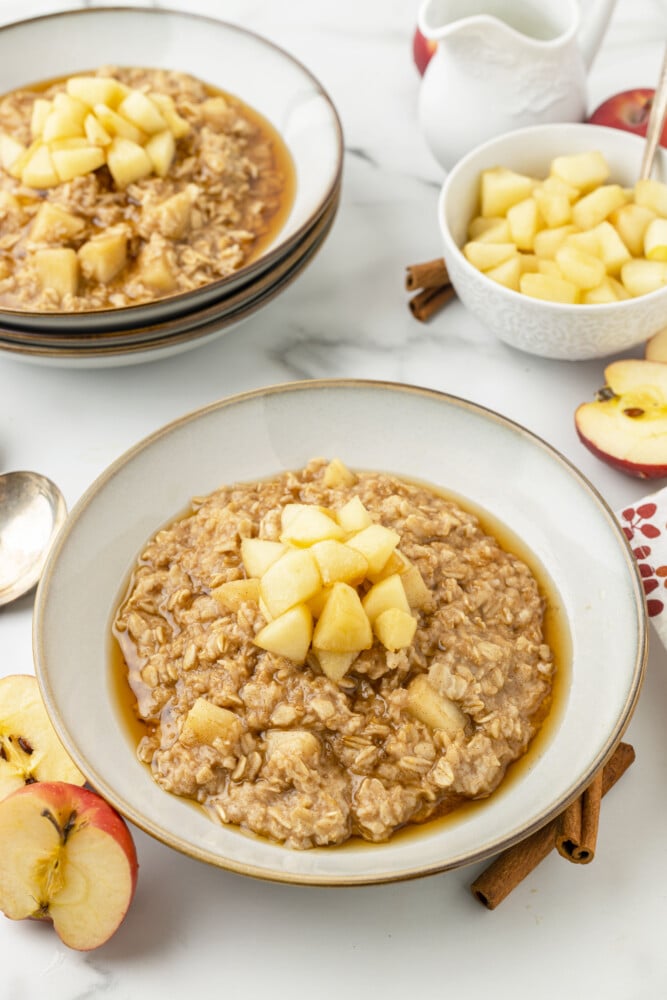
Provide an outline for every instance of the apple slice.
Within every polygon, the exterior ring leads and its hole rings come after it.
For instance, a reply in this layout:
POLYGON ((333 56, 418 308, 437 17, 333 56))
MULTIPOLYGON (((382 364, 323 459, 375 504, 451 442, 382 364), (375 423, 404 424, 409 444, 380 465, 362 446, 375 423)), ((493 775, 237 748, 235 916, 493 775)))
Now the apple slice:
POLYGON ((657 361, 629 359, 614 362, 605 369, 606 388, 596 401, 580 405, 575 412, 575 427, 581 441, 592 453, 610 465, 628 474, 641 478, 658 478, 667 476, 667 366, 657 361))
POLYGON ((96 793, 68 782, 42 782, 19 789, 0 803, 0 909, 11 919, 35 918, 52 921, 57 934, 66 945, 77 950, 88 951, 105 943, 122 923, 133 897, 137 880, 138 865, 135 847, 129 829, 119 814, 96 793))
POLYGON ((649 361, 667 363, 667 327, 665 327, 647 341, 644 354, 645 359, 649 361))
POLYGON ((83 785, 86 779, 73 762, 60 742, 48 716, 42 700, 36 678, 31 675, 10 675, 0 679, 0 800, 22 787, 36 782, 60 780, 74 784, 83 785))

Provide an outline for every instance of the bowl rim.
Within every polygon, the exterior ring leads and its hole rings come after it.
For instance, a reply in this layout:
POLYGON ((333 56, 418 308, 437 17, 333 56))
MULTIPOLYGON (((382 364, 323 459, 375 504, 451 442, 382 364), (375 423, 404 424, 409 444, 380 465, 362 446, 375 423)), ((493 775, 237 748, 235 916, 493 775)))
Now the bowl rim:
MULTIPOLYGON (((553 134, 561 130, 573 130, 583 134, 583 130, 596 129, 595 134, 606 133, 613 134, 618 142, 627 141, 638 146, 646 141, 640 136, 621 129, 584 122, 555 122, 538 125, 526 126, 491 138, 475 147, 459 160, 447 175, 440 189, 437 206, 439 231, 446 248, 455 258, 465 274, 472 280, 478 281, 482 280, 486 288, 494 288, 499 296, 510 302, 526 301, 527 296, 490 279, 481 271, 470 263, 453 237, 446 222, 446 210, 451 188, 461 174, 477 156, 484 154, 503 142, 531 134, 539 138, 540 134, 553 134), (626 139, 616 138, 619 134, 626 139)), ((602 316, 611 311, 619 313, 636 307, 637 302, 652 301, 660 296, 667 297, 667 284, 665 286, 643 295, 608 303, 560 303, 547 300, 530 298, 530 303, 535 303, 534 308, 543 308, 554 315, 563 314, 581 316, 589 315, 602 316)), ((659 146, 657 154, 663 168, 667 173, 667 149, 659 146)))
MULTIPOLYGON (((156 308, 175 309, 179 314, 188 313, 188 303, 205 293, 208 300, 224 295, 230 286, 253 279, 263 271, 269 269, 297 244, 326 211, 340 186, 344 160, 344 137, 341 119, 333 100, 320 81, 306 65, 281 46, 257 32, 235 23, 211 15, 173 8, 157 6, 108 4, 92 7, 70 8, 20 19, 0 24, 0 45, 11 31, 27 29, 32 24, 83 16, 91 17, 116 13, 125 16, 145 15, 185 19, 205 28, 210 25, 244 36, 271 50, 289 63, 308 79, 315 92, 323 99, 331 116, 336 146, 336 161, 327 188, 322 192, 317 206, 287 240, 281 240, 279 231, 276 241, 246 265, 229 275, 200 287, 148 302, 81 312, 50 311, 43 312, 0 307, 0 320, 19 322, 25 326, 31 323, 58 327, 63 322, 85 325, 89 323, 113 321, 133 329, 135 314, 137 325, 142 323, 141 315, 156 308)), ((13 89, 19 89, 34 82, 29 80, 13 89)))
POLYGON ((648 651, 647 618, 638 568, 620 524, 603 497, 571 461, 541 437, 511 419, 476 403, 436 390, 408 384, 379 380, 336 378, 281 383, 225 397, 176 418, 133 445, 100 474, 76 503, 52 550, 36 596, 33 624, 33 652, 40 689, 51 719, 61 739, 92 784, 105 797, 130 821, 158 840, 188 856, 242 874, 273 881, 304 885, 344 886, 398 881, 429 875, 481 861, 519 841, 550 820, 587 785, 596 769, 607 761, 630 721, 642 686, 648 651), (191 424, 215 413, 257 398, 332 389, 349 390, 363 389, 417 396, 430 401, 442 402, 480 418, 487 419, 537 448, 578 484, 589 496, 605 525, 619 543, 618 558, 627 572, 633 600, 627 610, 627 620, 632 620, 636 642, 633 665, 629 665, 621 710, 617 714, 611 731, 596 739, 596 755, 583 774, 579 770, 556 800, 541 809, 531 822, 497 833, 490 831, 483 846, 431 862, 420 861, 419 852, 400 869, 325 873, 306 868, 295 872, 286 867, 231 858, 188 841, 183 833, 175 834, 131 804, 123 790, 112 787, 97 767, 89 765, 82 756, 53 697, 51 672, 46 663, 44 631, 49 589, 53 586, 60 555, 80 519, 101 491, 143 452, 191 424))

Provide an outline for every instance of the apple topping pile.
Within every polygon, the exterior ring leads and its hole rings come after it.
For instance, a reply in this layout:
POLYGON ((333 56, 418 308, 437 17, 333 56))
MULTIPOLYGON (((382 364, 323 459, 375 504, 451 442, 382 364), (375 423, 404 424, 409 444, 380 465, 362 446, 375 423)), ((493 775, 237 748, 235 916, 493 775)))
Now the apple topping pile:
MULTIPOLYGON (((291 503, 282 508, 280 541, 244 538, 240 549, 247 578, 224 583, 212 592, 224 610, 232 610, 249 600, 257 602, 267 623, 254 638, 257 646, 301 664, 311 652, 325 675, 335 681, 342 679, 361 651, 371 648, 375 636, 389 652, 409 647, 418 625, 412 611, 429 603, 431 596, 418 570, 398 549, 399 533, 375 522, 357 495, 336 511, 314 504, 291 503)), ((356 477, 338 460, 330 462, 325 472, 325 485, 351 484, 356 477)))
POLYGON ((638 180, 631 190, 610 182, 610 167, 602 154, 596 151, 554 157, 547 178, 540 179, 500 166, 483 171, 480 180, 480 211, 468 227, 468 241, 462 249, 468 261, 490 278, 512 290, 551 302, 593 304, 610 303, 649 293, 667 286, 667 184, 654 179, 638 180))
POLYGON ((47 189, 107 166, 117 187, 121 189, 151 174, 166 177, 174 158, 177 140, 189 133, 190 125, 176 110, 173 100, 167 95, 130 87, 111 77, 95 76, 75 76, 67 79, 64 92, 59 92, 51 99, 39 98, 34 101, 30 125, 32 141, 27 147, 7 133, 0 133, 0 165, 25 186, 38 189, 47 189))

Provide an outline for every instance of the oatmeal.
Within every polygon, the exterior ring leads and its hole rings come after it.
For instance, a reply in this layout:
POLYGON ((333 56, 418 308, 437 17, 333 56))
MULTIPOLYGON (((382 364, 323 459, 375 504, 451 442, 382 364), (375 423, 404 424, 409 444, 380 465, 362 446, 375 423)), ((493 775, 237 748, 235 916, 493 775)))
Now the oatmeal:
POLYGON ((37 311, 80 311, 130 306, 186 292, 231 275, 257 254, 284 220, 292 200, 293 170, 287 148, 269 123, 235 97, 214 90, 190 75, 164 70, 106 67, 93 76, 72 78, 46 86, 14 91, 0 99, 0 307, 37 311))
POLYGON ((476 516, 434 490, 381 473, 351 473, 340 464, 317 459, 301 470, 254 483, 225 486, 193 502, 192 511, 158 532, 142 551, 113 624, 140 719, 147 724, 137 752, 167 792, 196 800, 215 818, 299 849, 342 843, 353 835, 379 843, 403 826, 444 814, 465 801, 486 797, 498 787, 509 764, 524 754, 549 709, 554 675, 553 655, 543 635, 544 599, 528 566, 483 530, 476 516), (320 581, 312 587, 301 570, 286 578, 279 567, 305 560, 310 553, 320 569, 320 581), (350 598, 340 619, 331 610, 337 588, 350 598), (345 552, 363 553, 365 569, 359 571, 345 552), (310 629, 301 645, 298 619, 310 629), (370 623, 366 634, 358 608, 370 623))

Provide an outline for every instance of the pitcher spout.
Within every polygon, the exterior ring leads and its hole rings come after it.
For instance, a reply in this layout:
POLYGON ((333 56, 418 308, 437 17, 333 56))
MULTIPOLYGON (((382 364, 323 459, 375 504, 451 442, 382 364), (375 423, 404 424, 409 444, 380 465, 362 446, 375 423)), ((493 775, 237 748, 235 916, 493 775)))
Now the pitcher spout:
POLYGON ((610 22, 616 5, 616 0, 579 0, 581 22, 578 34, 578 42, 582 58, 587 69, 591 66, 610 22))

